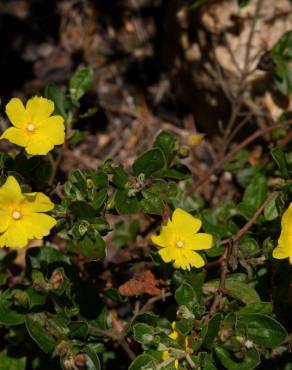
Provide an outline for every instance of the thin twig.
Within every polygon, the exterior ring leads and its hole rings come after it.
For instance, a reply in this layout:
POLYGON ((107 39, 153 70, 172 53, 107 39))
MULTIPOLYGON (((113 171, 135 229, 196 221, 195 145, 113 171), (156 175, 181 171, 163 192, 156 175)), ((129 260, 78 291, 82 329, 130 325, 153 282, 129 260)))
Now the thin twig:
POLYGON ((154 303, 160 300, 164 300, 166 298, 171 296, 173 294, 169 292, 164 292, 164 293, 158 296, 153 297, 148 300, 142 307, 139 312, 139 315, 146 312, 154 303))
POLYGON ((224 165, 226 163, 232 159, 238 152, 260 137, 264 136, 266 134, 274 131, 280 128, 283 128, 287 126, 292 125, 292 120, 288 120, 282 123, 260 129, 255 132, 240 143, 224 157, 214 164, 212 168, 206 172, 204 176, 196 182, 189 187, 188 192, 192 192, 196 190, 207 181, 213 175, 215 171, 221 169, 224 165))
POLYGON ((127 340, 123 339, 119 341, 119 344, 124 350, 132 361, 136 358, 136 355, 135 354, 131 349, 129 345, 126 341, 127 340))
POLYGON ((48 182, 49 186, 52 186, 54 182, 58 169, 59 166, 62 159, 62 149, 60 148, 58 153, 56 159, 54 159, 52 154, 50 153, 48 154, 48 158, 51 164, 52 168, 50 177, 48 182))
POLYGON ((246 223, 236 234, 236 235, 224 240, 220 243, 220 245, 224 245, 228 244, 231 239, 233 243, 237 242, 253 225, 261 214, 270 200, 275 196, 276 192, 272 192, 261 205, 253 215, 246 223))
POLYGON ((255 34, 255 30, 258 18, 259 18, 260 12, 263 2, 263 0, 258 0, 256 6, 256 8, 252 22, 252 23, 249 35, 247 42, 247 46, 245 56, 244 66, 243 75, 246 75, 249 71, 249 66, 250 56, 252 45, 252 41, 255 34))
POLYGON ((231 115, 226 127, 223 138, 219 158, 222 158, 225 154, 227 148, 230 141, 229 136, 231 135, 238 116, 241 110, 243 103, 243 98, 247 85, 247 78, 250 73, 250 55, 252 47, 252 43, 255 32, 257 22, 260 14, 260 10, 263 2, 263 0, 258 0, 256 6, 255 14, 254 15, 251 26, 247 41, 243 69, 240 78, 239 83, 233 104, 232 105, 231 115))
POLYGON ((233 236, 229 238, 222 241, 219 245, 226 245, 225 249, 223 254, 218 261, 220 268, 220 280, 218 289, 216 293, 212 304, 209 311, 209 316, 213 316, 217 309, 217 308, 221 301, 222 295, 225 291, 225 284, 226 278, 228 271, 228 260, 233 248, 234 244, 252 227, 259 217, 264 210, 269 201, 275 196, 275 192, 269 193, 269 195, 253 215, 239 231, 233 236))

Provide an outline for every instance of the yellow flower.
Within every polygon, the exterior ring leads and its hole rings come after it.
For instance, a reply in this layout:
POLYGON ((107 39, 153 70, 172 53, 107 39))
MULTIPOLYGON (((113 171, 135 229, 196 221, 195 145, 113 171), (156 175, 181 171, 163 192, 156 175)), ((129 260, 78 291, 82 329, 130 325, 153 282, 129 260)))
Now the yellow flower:
POLYGON ((284 259, 289 257, 289 261, 291 265, 292 263, 292 204, 291 202, 288 208, 285 212, 284 212, 281 223, 281 233, 279 238, 277 247, 273 250, 273 257, 277 259, 284 259))
MULTIPOLYGON (((178 342, 184 349, 185 350, 187 349, 189 341, 189 337, 188 336, 184 337, 175 330, 175 327, 176 323, 174 322, 173 321, 172 326, 173 330, 169 335, 170 338, 178 342)), ((170 355, 168 351, 164 351, 162 354, 162 359, 163 361, 167 361, 170 357, 170 355)), ((178 359, 175 359, 174 364, 176 369, 179 369, 179 363, 178 359)))
POLYGON ((26 108, 19 98, 12 98, 6 106, 6 114, 14 127, 10 127, 2 134, 1 139, 6 139, 13 143, 25 148, 26 152, 31 155, 46 155, 56 145, 64 144, 65 134, 64 120, 62 116, 58 115, 51 116, 54 110, 54 105, 53 101, 40 97, 35 96, 27 101, 26 108))
POLYGON ((169 219, 166 225, 162 227, 160 234, 151 237, 153 243, 161 247, 158 253, 162 256, 163 261, 167 263, 173 261, 173 266, 176 268, 180 268, 190 270, 191 267, 201 268, 205 263, 203 259, 195 250, 210 249, 213 241, 212 235, 204 233, 197 233, 201 227, 201 221, 178 207, 174 212, 171 220, 169 219))
POLYGON ((188 144, 191 146, 196 146, 200 144, 204 138, 205 136, 205 134, 198 134, 191 136, 188 140, 188 144))
POLYGON ((53 209, 54 205, 47 196, 40 192, 30 193, 22 193, 19 185, 17 181, 13 176, 9 176, 4 184, 0 189, 0 217, 1 221, 0 226, 0 247, 25 247, 30 239, 41 239, 49 234, 51 228, 55 226, 56 222, 54 218, 40 212, 46 212, 53 209))

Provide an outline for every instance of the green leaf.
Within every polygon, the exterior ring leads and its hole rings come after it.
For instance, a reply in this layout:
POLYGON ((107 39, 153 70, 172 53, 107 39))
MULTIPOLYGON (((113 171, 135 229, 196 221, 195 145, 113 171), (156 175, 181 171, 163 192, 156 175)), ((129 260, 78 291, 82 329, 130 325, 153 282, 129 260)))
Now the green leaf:
POLYGON ((26 366, 26 358, 24 357, 13 357, 10 355, 8 355, 6 351, 2 351, 0 354, 0 370, 25 370, 26 366))
POLYGON ((73 339, 80 338, 86 338, 88 334, 88 325, 86 322, 82 321, 74 321, 70 323, 68 329, 69 327, 70 335, 69 333, 70 338, 75 338, 73 339))
POLYGON ((264 210, 264 216, 267 221, 270 221, 276 219, 280 214, 278 210, 277 204, 277 200, 278 196, 277 194, 270 199, 266 206, 264 210))
POLYGON ((69 180, 65 183, 65 191, 68 196, 73 196, 79 200, 85 199, 88 195, 88 188, 86 178, 86 177, 81 170, 75 170, 71 172, 69 176, 69 180))
POLYGON ((38 166, 36 171, 35 173, 35 177, 38 184, 43 186, 47 186, 52 170, 52 167, 50 163, 45 163, 47 162, 43 163, 39 166, 38 166))
POLYGON ((160 149, 156 148, 148 151, 143 154, 137 159, 136 160, 133 165, 133 172, 134 176, 139 176, 137 175, 144 174, 147 178, 155 172, 162 169, 166 166, 166 161, 165 157, 163 153, 160 149))
POLYGON ((175 325, 175 329, 183 336, 185 336, 190 333, 193 327, 193 320, 191 319, 182 319, 178 321, 177 321, 175 325))
POLYGON ((198 299, 194 290, 191 285, 185 282, 175 291, 175 298, 176 302, 180 305, 183 305, 191 309, 193 308, 193 305, 198 303, 198 299))
POLYGON ((82 201, 77 201, 71 203, 68 208, 73 215, 78 218, 88 220, 94 219, 96 215, 96 212, 94 208, 87 203, 82 201))
POLYGON ((45 304, 47 297, 48 296, 38 293, 31 285, 26 291, 26 292, 28 296, 29 304, 29 308, 31 309, 35 307, 41 306, 45 304))
POLYGON ((240 361, 236 359, 225 349, 221 347, 216 345, 215 348, 215 352, 221 363, 227 370, 250 370, 254 369, 258 366, 260 362, 260 358, 258 353, 256 349, 254 348, 249 349, 246 353, 242 361, 240 361))
POLYGON ((118 213, 122 215, 123 214, 131 214, 139 212, 140 208, 140 205, 136 197, 129 197, 127 192, 128 191, 119 189, 116 193, 115 196, 115 206, 118 213))
POLYGON ((90 176, 95 185, 98 189, 108 188, 109 185, 108 178, 107 174, 101 170, 96 171, 98 172, 92 172, 90 176))
POLYGON ((129 176, 128 175, 125 171, 122 165, 117 166, 119 167, 112 167, 113 176, 112 181, 118 188, 123 189, 124 189, 129 180, 129 176))
POLYGON ((86 235, 79 241, 78 241, 75 247, 75 250, 88 260, 97 260, 101 259, 105 257, 105 246, 106 246, 104 241, 100 235, 96 235, 94 240, 93 240, 87 235, 86 235))
POLYGON ((100 209, 105 202, 107 198, 108 194, 108 189, 106 188, 104 188, 99 191, 98 191, 93 200, 91 203, 92 207, 97 210, 100 209))
POLYGON ((122 302, 126 300, 128 298, 122 298, 117 289, 113 288, 108 288, 103 292, 105 296, 113 301, 120 302, 122 302))
MULTIPOLYGON (((280 148, 275 148, 271 150, 271 154, 276 163, 279 168, 281 174, 283 178, 288 178, 289 176, 288 170, 288 166, 285 154, 280 148)), ((292 37, 291 40, 292 42, 292 37)))
POLYGON ((46 86, 45 93, 45 97, 48 99, 52 100, 54 103, 55 108, 54 111, 55 114, 63 116, 65 119, 67 115, 65 107, 65 95, 62 91, 57 85, 53 84, 49 84, 46 86))
POLYGON ((207 329, 203 342, 203 346, 207 349, 211 349, 214 341, 218 333, 222 317, 223 316, 219 313, 217 313, 210 319, 207 325, 207 329))
POLYGON ((204 365, 203 370, 217 370, 217 369, 213 364, 211 360, 207 360, 205 364, 204 365))
MULTIPOLYGON (((229 295, 234 298, 246 304, 250 304, 260 302, 260 298, 257 292, 251 287, 242 280, 246 279, 246 275, 242 274, 234 274, 227 278, 225 285, 229 295)), ((209 281, 203 285, 207 289, 218 289, 219 285, 219 281, 218 279, 211 281, 209 281)))
POLYGON ((275 84, 278 89, 282 94, 287 95, 291 94, 292 90, 292 69, 291 65, 292 57, 292 31, 287 31, 276 43, 272 49, 272 54, 273 60, 275 64, 275 84))
POLYGON ((177 270, 173 272, 172 278, 174 283, 177 288, 184 284, 184 283, 188 283, 194 291, 196 296, 196 301, 201 302, 203 295, 202 287, 204 282, 205 276, 205 271, 203 270, 199 272, 191 271, 177 270))
POLYGON ((253 313, 257 313, 271 315, 273 311, 272 303, 270 302, 259 302, 255 303, 249 304, 244 307, 241 308, 237 313, 238 316, 242 316, 253 313))
POLYGON ((69 331, 67 325, 60 317, 44 312, 39 313, 27 314, 25 320, 26 327, 29 333, 32 338, 45 353, 52 353, 59 342, 67 335, 69 331))
POLYGON ((155 339, 155 329, 149 325, 148 325, 144 323, 138 323, 133 326, 133 332, 134 340, 140 343, 145 345, 149 345, 153 343, 155 339))
POLYGON ((279 322, 272 318, 266 315, 257 313, 252 313, 240 317, 238 321, 238 327, 243 327, 246 331, 247 337, 256 343, 256 344, 261 345, 267 348, 273 348, 279 345, 284 341, 288 334, 283 326, 279 322))
POLYGON ((191 176, 191 172, 189 168, 186 166, 182 164, 175 164, 170 168, 162 171, 161 176, 161 177, 166 178, 177 180, 184 180, 190 177, 191 176))
POLYGON ((258 243, 255 239, 250 237, 246 235, 245 235, 240 239, 239 243, 239 247, 241 254, 242 252, 243 257, 248 258, 257 255, 260 251, 260 247, 258 243))
POLYGON ((160 148, 164 155, 168 164, 169 164, 174 157, 176 153, 177 140, 174 134, 170 133, 171 132, 162 131, 156 138, 154 142, 153 147, 160 148))
POLYGON ((90 346, 86 346, 84 349, 84 351, 87 355, 86 369, 89 370, 101 370, 101 366, 100 361, 96 353, 90 346))
POLYGON ((162 201, 158 195, 147 190, 143 190, 145 191, 142 191, 143 198, 141 202, 141 205, 145 213, 156 215, 162 215, 164 210, 163 202, 162 201))
POLYGON ((135 358, 133 362, 131 364, 129 368, 129 370, 153 370, 157 369, 157 367, 158 361, 153 357, 147 354, 142 354, 135 358))
POLYGON ((261 173, 260 170, 260 168, 256 166, 252 166, 250 167, 244 168, 237 171, 236 174, 236 179, 240 185, 244 188, 246 188, 253 178, 261 173))
POLYGON ((75 105, 83 95, 88 91, 92 84, 93 83, 94 73, 93 69, 90 67, 84 67, 86 68, 81 68, 75 72, 73 76, 71 78, 69 84, 69 90, 72 101, 73 101, 75 105))
POLYGON ((228 281, 227 279, 226 284, 226 288, 229 292, 229 295, 236 299, 240 300, 241 301, 246 304, 254 303, 256 302, 260 302, 260 298, 257 292, 251 287, 245 283, 240 281, 228 281))
POLYGON ((0 324, 10 326, 18 325, 23 323, 25 318, 25 316, 24 315, 17 312, 11 308, 12 304, 12 302, 8 300, 1 293, 0 298, 0 324))
POLYGON ((253 178, 245 190, 243 197, 242 203, 239 204, 238 207, 245 217, 248 219, 252 216, 261 205, 266 198, 268 190, 266 177, 260 174, 253 178))

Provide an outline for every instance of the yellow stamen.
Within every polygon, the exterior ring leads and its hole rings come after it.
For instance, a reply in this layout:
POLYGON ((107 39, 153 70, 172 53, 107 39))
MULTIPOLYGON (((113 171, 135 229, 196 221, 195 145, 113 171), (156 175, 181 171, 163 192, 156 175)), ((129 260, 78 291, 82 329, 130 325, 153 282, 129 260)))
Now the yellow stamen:
POLYGON ((20 212, 18 211, 14 211, 12 214, 12 218, 15 220, 19 220, 21 217, 22 216, 20 212))
POLYGON ((27 130, 31 132, 35 130, 35 128, 34 124, 30 123, 29 123, 27 127, 27 130))
POLYGON ((184 242, 180 240, 176 243, 176 245, 177 247, 182 248, 184 244, 184 242))

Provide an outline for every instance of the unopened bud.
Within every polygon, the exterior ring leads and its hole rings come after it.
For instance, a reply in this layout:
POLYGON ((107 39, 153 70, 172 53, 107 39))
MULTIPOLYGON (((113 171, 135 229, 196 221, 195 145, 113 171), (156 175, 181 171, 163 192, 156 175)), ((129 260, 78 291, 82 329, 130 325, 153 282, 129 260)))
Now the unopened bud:
POLYGON ((86 180, 87 186, 88 189, 92 189, 94 186, 94 184, 92 180, 90 179, 88 179, 86 180))
POLYGON ((15 305, 19 306, 26 307, 29 305, 29 299, 27 293, 24 291, 19 290, 15 290, 13 293, 13 298, 15 305))
POLYGON ((185 158, 189 156, 190 151, 190 147, 183 145, 179 148, 178 155, 181 158, 185 158))

